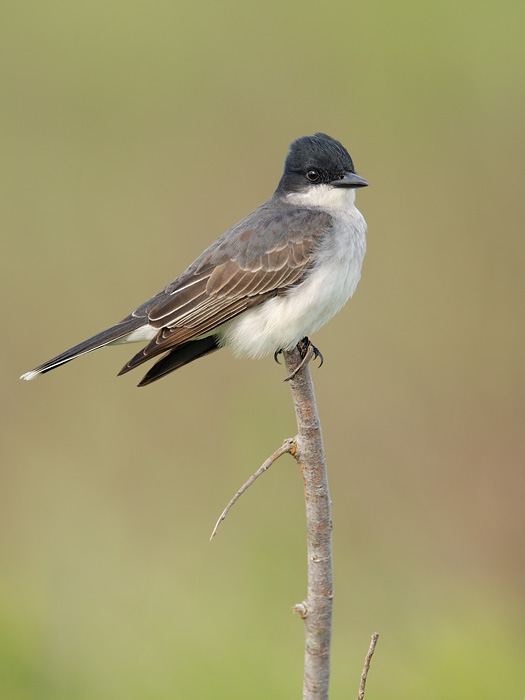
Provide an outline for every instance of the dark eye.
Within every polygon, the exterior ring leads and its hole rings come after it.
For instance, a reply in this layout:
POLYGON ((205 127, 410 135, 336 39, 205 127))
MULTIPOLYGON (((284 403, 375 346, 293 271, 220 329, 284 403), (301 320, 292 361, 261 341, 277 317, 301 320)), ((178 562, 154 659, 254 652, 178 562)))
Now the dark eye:
POLYGON ((314 169, 309 169, 306 175, 307 179, 311 182, 317 182, 319 179, 320 175, 318 171, 314 169))

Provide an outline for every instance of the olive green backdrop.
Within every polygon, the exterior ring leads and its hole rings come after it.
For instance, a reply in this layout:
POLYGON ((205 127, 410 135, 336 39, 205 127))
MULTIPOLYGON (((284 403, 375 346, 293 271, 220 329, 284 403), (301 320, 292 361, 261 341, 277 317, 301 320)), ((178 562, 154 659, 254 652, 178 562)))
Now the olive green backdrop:
POLYGON ((293 459, 284 456, 237 504, 212 544, 207 540, 216 518, 237 488, 295 428, 285 371, 272 361, 235 361, 225 350, 143 390, 134 389, 141 373, 115 378, 131 351, 123 346, 93 354, 27 384, 18 375, 113 322, 171 281, 206 245, 274 192, 289 142, 320 129, 343 141, 370 186, 356 198, 369 224, 369 248, 358 290, 350 305, 314 338, 326 358, 322 369, 313 371, 326 446, 333 502, 335 583, 332 698, 354 698, 371 632, 381 632, 366 698, 484 699, 523 698, 523 620, 524 216, 525 12, 520 2, 451 2, 120 2, 6 2, 1 11, 2 254, 0 696, 9 700, 133 700, 174 698, 285 699, 301 697, 304 626, 290 609, 305 596, 305 538, 301 480, 293 459))

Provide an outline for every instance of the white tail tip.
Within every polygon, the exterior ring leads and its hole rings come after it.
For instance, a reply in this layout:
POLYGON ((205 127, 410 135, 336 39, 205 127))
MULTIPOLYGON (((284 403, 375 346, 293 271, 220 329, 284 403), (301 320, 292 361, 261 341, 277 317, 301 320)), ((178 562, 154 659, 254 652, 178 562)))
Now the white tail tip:
POLYGON ((29 381, 35 378, 39 373, 38 371, 33 370, 21 375, 20 379, 24 380, 29 381))

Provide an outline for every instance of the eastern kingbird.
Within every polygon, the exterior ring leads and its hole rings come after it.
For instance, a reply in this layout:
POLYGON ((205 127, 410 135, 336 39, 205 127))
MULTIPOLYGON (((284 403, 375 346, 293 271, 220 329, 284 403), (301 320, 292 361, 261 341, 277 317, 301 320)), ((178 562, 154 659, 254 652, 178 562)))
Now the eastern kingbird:
POLYGON ((230 347, 236 356, 256 358, 292 348, 322 327, 352 296, 359 281, 366 248, 366 222, 355 206, 355 188, 369 185, 367 181, 355 173, 352 159, 341 143, 323 133, 298 138, 292 143, 285 162, 283 175, 273 196, 221 236, 169 285, 118 323, 53 358, 21 377, 27 381, 75 358, 108 345, 140 341, 148 343, 121 369, 120 375, 155 357, 163 355, 149 370, 138 386, 144 386, 196 359, 223 347, 230 347))

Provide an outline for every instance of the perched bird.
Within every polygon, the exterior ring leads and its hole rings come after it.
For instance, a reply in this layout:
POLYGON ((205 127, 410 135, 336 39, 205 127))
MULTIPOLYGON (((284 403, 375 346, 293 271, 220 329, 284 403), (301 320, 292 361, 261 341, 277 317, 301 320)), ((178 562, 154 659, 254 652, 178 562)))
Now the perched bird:
POLYGON ((223 347, 230 347, 236 356, 255 358, 291 349, 304 339, 303 348, 309 343, 308 337, 322 327, 352 296, 359 281, 366 248, 366 222, 355 206, 355 189, 369 184, 355 173, 352 159, 342 144, 322 132, 293 141, 286 159, 282 177, 273 196, 217 239, 174 281, 118 323, 56 356, 20 377, 27 380, 104 346, 141 341, 147 343, 118 373, 123 374, 153 358, 161 356, 138 385, 144 386, 196 359, 223 347))

